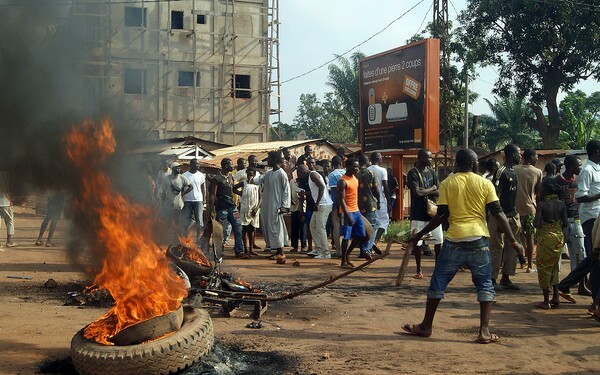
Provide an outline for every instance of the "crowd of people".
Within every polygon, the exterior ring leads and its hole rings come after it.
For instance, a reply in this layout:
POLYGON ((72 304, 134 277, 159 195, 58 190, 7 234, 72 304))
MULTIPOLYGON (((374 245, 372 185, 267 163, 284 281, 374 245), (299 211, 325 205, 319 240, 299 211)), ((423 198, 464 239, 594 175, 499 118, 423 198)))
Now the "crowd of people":
POLYGON ((266 170, 260 167, 256 155, 237 159, 235 169, 231 158, 222 158, 219 171, 213 175, 206 175, 200 171, 198 160, 191 160, 189 171, 182 174, 178 161, 160 170, 156 183, 155 194, 163 220, 173 229, 177 237, 195 235, 200 240, 206 218, 211 218, 222 224, 224 245, 229 244, 229 236, 233 233, 233 247, 235 256, 242 259, 257 256, 256 232, 259 227, 266 245, 263 251, 271 254, 272 258, 285 257, 283 250, 287 245, 292 253, 304 254, 319 259, 339 258, 344 269, 354 267, 348 256, 358 246, 361 258, 372 259, 372 251, 381 253, 376 244, 388 226, 394 199, 398 193, 399 183, 382 165, 382 154, 375 152, 368 158, 362 154, 358 159, 346 158, 342 147, 332 159, 314 160, 312 146, 306 145, 303 154, 297 157, 286 148, 269 152, 266 170), (289 234, 284 215, 290 213, 289 234))
MULTIPOLYGON (((406 174, 406 185, 410 192, 410 226, 416 264, 415 279, 423 279, 421 257, 431 244, 435 250, 435 265, 429 288, 425 317, 421 323, 402 327, 409 333, 422 336, 431 336, 434 314, 447 286, 458 270, 471 270, 481 308, 480 342, 487 343, 497 340, 488 327, 491 305, 498 289, 519 292, 520 286, 514 282, 518 264, 525 273, 536 272, 543 299, 533 306, 547 310, 557 307, 562 301, 577 302, 570 290, 576 286, 578 295, 593 297, 589 311, 600 321, 600 236, 593 235, 600 229, 600 152, 600 140, 587 143, 587 161, 583 167, 580 157, 568 154, 563 161, 555 159, 541 170, 536 167, 538 156, 533 149, 521 150, 516 144, 507 144, 502 163, 492 158, 479 162, 473 150, 462 150, 457 153, 454 173, 441 182, 432 165, 432 153, 426 149, 418 150, 415 166, 406 174), (561 257, 570 259, 570 273, 560 281, 561 257)), ((194 236, 200 242, 206 218, 222 223, 224 248, 233 232, 233 252, 238 259, 257 256, 256 232, 259 228, 271 259, 284 258, 284 247, 291 247, 290 252, 325 259, 338 258, 342 268, 354 268, 350 255, 357 248, 359 257, 368 260, 376 253, 381 254, 377 244, 389 224, 399 185, 391 170, 383 167, 382 156, 379 152, 347 158, 342 147, 332 159, 314 160, 312 146, 306 145, 303 154, 297 157, 287 148, 268 152, 267 168, 261 167, 255 155, 236 160, 236 168, 230 158, 221 159, 219 171, 213 175, 202 173, 198 159, 191 160, 188 171, 182 174, 182 165, 177 162, 162 167, 155 179, 150 176, 151 200, 159 209, 162 222, 171 228, 170 243, 184 236, 194 236), (289 232, 284 217, 289 213, 289 232)), ((64 204, 64 193, 53 193, 48 198, 48 213, 42 224, 36 245, 42 245, 44 232, 50 226, 46 246, 52 246, 52 236, 64 204)), ((7 247, 16 246, 12 239, 14 228, 10 197, 5 190, 0 196, 0 213, 7 226, 7 247)))
POLYGON ((574 155, 565 156, 564 164, 557 158, 544 168, 546 175, 535 166, 538 159, 535 150, 527 149, 522 152, 516 144, 508 144, 504 149, 504 164, 491 159, 478 163, 476 154, 471 150, 460 150, 456 156, 456 171, 438 185, 435 174, 430 169, 430 154, 425 150, 420 150, 416 166, 409 174, 407 181, 413 198, 412 207, 418 198, 424 200, 411 209, 411 221, 417 221, 410 239, 417 248, 424 236, 429 236, 437 243, 436 235, 429 235, 438 228, 445 226, 443 245, 436 254, 436 261, 428 292, 425 313, 420 324, 405 324, 402 329, 410 334, 426 337, 431 336, 434 317, 447 286, 459 270, 467 268, 471 271, 480 306, 480 328, 477 342, 485 344, 498 341, 499 337, 489 331, 491 308, 497 289, 519 291, 520 287, 513 282, 518 261, 526 272, 536 272, 544 300, 533 304, 537 308, 547 310, 558 307, 562 298, 570 303, 577 303, 570 290, 578 284, 578 294, 593 297, 588 311, 600 322, 600 237, 597 233, 600 229, 600 161, 600 141, 593 140, 586 145, 588 159, 583 169, 581 159, 574 155), (571 271, 563 280, 559 280, 562 254, 565 247, 569 255, 571 271), (437 212, 423 217, 425 199, 437 200, 437 212), (419 218, 427 219, 422 223, 419 218))

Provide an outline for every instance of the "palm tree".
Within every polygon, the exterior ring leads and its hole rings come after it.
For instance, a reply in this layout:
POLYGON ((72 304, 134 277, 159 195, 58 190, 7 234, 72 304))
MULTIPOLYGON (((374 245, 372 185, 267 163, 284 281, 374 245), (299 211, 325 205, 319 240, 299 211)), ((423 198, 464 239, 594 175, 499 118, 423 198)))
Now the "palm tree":
POLYGON ((486 99, 494 117, 488 117, 480 118, 480 124, 482 131, 482 136, 483 142, 487 144, 488 148, 492 151, 502 148, 509 143, 514 143, 518 145, 522 148, 538 148, 541 144, 541 137, 528 127, 525 119, 527 115, 531 116, 530 112, 531 110, 528 106, 526 100, 511 93, 508 97, 497 99, 493 103, 486 99))
POLYGON ((333 93, 341 104, 340 108, 335 110, 337 117, 346 123, 340 125, 350 130, 354 139, 358 139, 360 109, 359 100, 359 85, 358 80, 359 60, 366 56, 362 52, 358 51, 351 55, 350 60, 342 56, 337 56, 337 65, 333 64, 329 65, 329 75, 327 84, 333 89, 333 93))

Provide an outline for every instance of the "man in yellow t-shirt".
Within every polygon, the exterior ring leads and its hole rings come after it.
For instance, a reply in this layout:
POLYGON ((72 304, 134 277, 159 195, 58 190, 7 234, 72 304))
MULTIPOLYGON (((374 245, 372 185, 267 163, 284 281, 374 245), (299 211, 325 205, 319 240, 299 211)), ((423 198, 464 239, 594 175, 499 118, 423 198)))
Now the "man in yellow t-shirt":
POLYGON ((428 225, 408 240, 415 244, 424 235, 447 220, 449 225, 440 254, 437 259, 429 287, 425 315, 421 324, 404 325, 402 329, 410 334, 426 337, 431 336, 433 320, 438 306, 448 285, 460 268, 466 264, 471 271, 473 282, 477 289, 477 297, 480 304, 480 328, 477 342, 485 344, 497 341, 499 336, 489 333, 489 323, 491 308, 495 295, 491 277, 492 267, 488 238, 489 234, 486 223, 486 209, 496 218, 499 228, 503 231, 515 250, 523 250, 522 246, 517 242, 501 207, 493 185, 490 181, 474 173, 477 169, 477 155, 471 150, 458 150, 456 157, 458 172, 449 177, 440 184, 437 215, 430 221, 428 225))

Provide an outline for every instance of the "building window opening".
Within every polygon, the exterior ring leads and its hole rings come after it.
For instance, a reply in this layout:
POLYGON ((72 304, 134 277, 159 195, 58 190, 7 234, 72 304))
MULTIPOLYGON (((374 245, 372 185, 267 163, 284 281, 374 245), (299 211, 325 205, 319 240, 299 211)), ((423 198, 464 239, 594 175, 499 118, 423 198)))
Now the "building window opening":
MULTIPOLYGON (((179 71, 178 74, 178 86, 183 87, 193 87, 194 85, 194 72, 192 71, 179 71)), ((198 87, 200 86, 200 73, 196 72, 195 86, 198 87)))
POLYGON ((146 81, 145 83, 146 72, 144 69, 126 68, 124 71, 124 93, 135 94, 146 94, 146 81))
POLYGON ((172 11, 171 14, 171 29, 183 29, 184 27, 184 12, 182 11, 172 11))
POLYGON ((234 79, 232 79, 232 97, 248 99, 251 98, 250 83, 250 75, 235 75, 234 79))
POLYGON ((146 21, 147 9, 138 7, 125 7, 124 20, 124 27, 146 27, 146 21))
POLYGON ((197 15, 196 20, 197 24, 206 24, 206 15, 197 15))

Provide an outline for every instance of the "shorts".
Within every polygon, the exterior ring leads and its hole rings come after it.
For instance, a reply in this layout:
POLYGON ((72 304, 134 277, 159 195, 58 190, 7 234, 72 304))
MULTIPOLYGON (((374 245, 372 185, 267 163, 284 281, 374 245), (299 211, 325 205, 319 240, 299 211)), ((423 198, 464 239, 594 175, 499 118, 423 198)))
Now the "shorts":
POLYGON ((534 221, 535 215, 531 214, 533 215, 520 215, 521 226, 521 230, 523 234, 528 235, 526 234, 530 234, 534 235, 536 231, 535 227, 534 226, 534 221))
POLYGON ((480 302, 492 302, 495 296, 495 292, 492 282, 491 274, 492 270, 491 257, 488 240, 482 237, 481 239, 467 242, 455 242, 445 241, 442 247, 439 255, 436 261, 427 295, 431 299, 442 299, 448 285, 462 266, 467 265, 472 274, 472 281, 477 290, 477 300, 480 302))
POLYGON ((347 225, 345 217, 344 216, 343 224, 340 229, 340 234, 344 240, 349 240, 353 237, 366 237, 366 230, 363 222, 361 213, 358 211, 354 212, 349 212, 348 214, 354 222, 352 226, 347 225))
MULTIPOLYGON (((421 240, 417 243, 417 246, 422 246, 424 241, 428 244, 432 244, 435 245, 443 243, 443 235, 442 226, 440 225, 424 236, 424 240, 421 240)), ((422 230, 430 221, 410 220, 410 227, 411 233, 414 229, 418 232, 422 230)))

